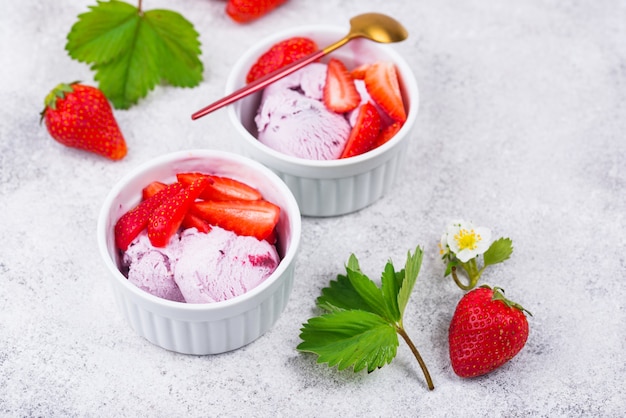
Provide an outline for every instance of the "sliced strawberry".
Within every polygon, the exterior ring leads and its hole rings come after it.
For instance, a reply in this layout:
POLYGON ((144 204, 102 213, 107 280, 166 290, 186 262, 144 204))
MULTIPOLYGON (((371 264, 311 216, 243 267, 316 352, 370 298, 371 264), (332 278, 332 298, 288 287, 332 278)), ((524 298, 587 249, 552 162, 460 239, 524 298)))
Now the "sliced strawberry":
POLYGON ((360 107, 355 126, 352 129, 346 145, 340 158, 346 158, 362 154, 374 148, 375 142, 379 135, 381 128, 381 119, 379 114, 375 107, 370 101, 360 107))
POLYGON ((385 62, 379 61, 369 66, 366 71, 364 81, 368 92, 374 101, 394 120, 402 123, 406 121, 407 116, 404 106, 395 65, 390 62, 385 62))
POLYGON ((200 177, 190 185, 184 188, 180 192, 166 200, 150 214, 148 225, 148 236, 152 245, 156 247, 165 247, 174 233, 176 233, 189 209, 210 181, 207 177, 200 177))
POLYGON ((353 79, 358 79, 362 80, 365 78, 365 74, 370 64, 363 64, 359 66, 358 66, 350 71, 350 74, 353 79))
POLYGON ((116 245, 119 249, 125 251, 133 240, 137 237, 141 231, 147 227, 150 216, 154 210, 158 208, 163 202, 174 196, 184 189, 183 185, 179 183, 174 183, 147 199, 142 201, 139 205, 127 212, 117 221, 114 229, 116 245))
POLYGON ((267 238, 264 239, 270 244, 274 245, 276 244, 278 239, 277 236, 277 232, 275 227, 267 238))
POLYGON ((257 200, 262 199, 261 193, 252 187, 244 183, 228 177, 223 177, 198 173, 179 173, 177 176, 178 181, 186 185, 190 184, 199 177, 205 176, 211 180, 211 184, 208 185, 199 197, 205 200, 257 200))
POLYGON ((402 127, 403 123, 398 122, 394 122, 382 128, 378 137, 376 140, 374 148, 378 147, 382 145, 391 139, 402 127))
POLYGON ((317 44, 311 39, 304 37, 294 37, 281 41, 274 45, 260 57, 254 65, 250 68, 245 81, 249 83, 284 66, 307 56, 318 50, 317 44))
POLYGON ((209 223, 234 232, 239 235, 248 236, 253 236, 260 240, 264 240, 270 237, 278 221, 280 213, 280 208, 273 204, 264 200, 249 201, 239 200, 231 201, 199 201, 193 204, 191 212, 209 222, 209 223))
POLYGON ((167 187, 167 184, 158 181, 154 181, 142 189, 142 200, 146 200, 167 187))
POLYGON ((326 108, 334 112, 340 113, 344 113, 354 109, 359 105, 361 98, 357 90, 353 80, 343 62, 335 58, 331 58, 327 66, 326 79, 323 92, 323 98, 326 108))
POLYGON ((212 229, 208 222, 201 218, 195 215, 188 211, 185 216, 183 220, 181 225, 183 229, 196 228, 199 232, 203 233, 207 233, 212 229))

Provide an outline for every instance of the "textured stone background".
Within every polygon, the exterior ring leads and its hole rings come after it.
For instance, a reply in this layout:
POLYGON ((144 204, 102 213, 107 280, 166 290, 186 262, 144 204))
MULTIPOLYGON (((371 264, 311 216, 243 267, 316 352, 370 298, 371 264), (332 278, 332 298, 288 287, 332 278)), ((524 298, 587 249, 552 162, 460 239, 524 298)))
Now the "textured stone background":
POLYGON ((38 123, 44 95, 60 81, 94 81, 89 67, 70 59, 64 50, 65 37, 76 17, 96 1, 61 0, 50 2, 1 2, 0 134, 0 416, 30 416, 616 416, 626 415, 626 289, 624 285, 626 236, 626 3, 619 1, 486 1, 292 0, 277 12, 243 27, 225 17, 223 0, 144 1, 144 9, 171 8, 186 16, 201 34, 206 80, 196 89, 158 88, 131 110, 115 112, 131 150, 125 160, 115 163, 57 145, 38 123), (189 114, 221 96, 231 65, 256 39, 295 25, 322 23, 345 25, 353 14, 379 11, 399 18, 409 28, 410 39, 393 47, 405 55, 414 70, 421 92, 420 113, 401 180, 385 198, 357 213, 333 219, 303 219, 303 238, 291 301, 273 329, 248 347, 222 355, 197 357, 166 352, 135 335, 116 308, 95 241, 96 216, 109 189, 125 173, 147 159, 180 149, 205 148, 236 151, 225 110, 191 123, 189 114), (417 363, 402 341, 395 362, 369 375, 331 369, 296 351, 300 325, 317 312, 313 304, 321 289, 341 271, 350 253, 358 255, 365 272, 376 278, 389 258, 402 265, 406 252, 418 245, 425 249, 424 264, 404 322, 430 368, 437 389, 427 392, 417 363), (461 291, 443 277, 436 246, 449 219, 467 218, 513 240, 516 249, 511 260, 488 270, 482 282, 505 287, 507 294, 533 312, 529 342, 515 359, 489 376, 464 381, 455 376, 448 362, 446 330, 461 291))

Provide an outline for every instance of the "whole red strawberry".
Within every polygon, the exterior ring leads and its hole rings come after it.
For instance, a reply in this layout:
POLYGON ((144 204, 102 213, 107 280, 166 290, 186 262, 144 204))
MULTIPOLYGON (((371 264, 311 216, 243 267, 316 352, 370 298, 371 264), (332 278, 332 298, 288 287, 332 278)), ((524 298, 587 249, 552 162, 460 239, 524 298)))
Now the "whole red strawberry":
POLYGON ((45 107, 41 115, 50 134, 54 139, 64 145, 92 152, 114 160, 119 160, 127 154, 127 146, 113 114, 112 109, 105 95, 97 88, 76 83, 61 83, 52 90, 45 98, 45 107))
POLYGON ((506 299, 501 288, 495 287, 483 286, 467 293, 458 303, 449 328, 449 343, 450 357, 453 370, 459 377, 475 377, 491 372, 513 358, 524 346, 528 338, 529 330, 527 319, 521 306, 506 299))
POLYGON ((226 13, 235 21, 239 23, 246 23, 259 18, 265 15, 287 1, 288 0, 229 0, 226 7, 226 13))

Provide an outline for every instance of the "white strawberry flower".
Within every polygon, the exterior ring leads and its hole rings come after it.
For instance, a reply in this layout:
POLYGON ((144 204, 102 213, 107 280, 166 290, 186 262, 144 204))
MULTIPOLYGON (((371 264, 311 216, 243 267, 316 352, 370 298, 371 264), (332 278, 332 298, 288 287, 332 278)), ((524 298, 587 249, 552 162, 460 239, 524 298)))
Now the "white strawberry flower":
POLYGON ((440 254, 445 255, 449 251, 453 253, 460 262, 465 263, 474 258, 486 252, 491 243, 491 230, 485 227, 475 227, 472 222, 460 221, 453 221, 447 228, 446 232, 442 238, 440 244, 440 254))
POLYGON ((487 266, 503 262, 508 259, 513 251, 512 239, 502 237, 491 243, 492 234, 490 229, 483 227, 476 227, 473 223, 461 220, 455 220, 448 225, 438 244, 441 257, 446 266, 444 277, 451 275, 455 283, 462 289, 467 291, 473 289, 487 266), (481 254, 483 259, 482 268, 478 263, 478 259, 481 254), (461 280, 461 273, 467 277, 467 284, 461 280))

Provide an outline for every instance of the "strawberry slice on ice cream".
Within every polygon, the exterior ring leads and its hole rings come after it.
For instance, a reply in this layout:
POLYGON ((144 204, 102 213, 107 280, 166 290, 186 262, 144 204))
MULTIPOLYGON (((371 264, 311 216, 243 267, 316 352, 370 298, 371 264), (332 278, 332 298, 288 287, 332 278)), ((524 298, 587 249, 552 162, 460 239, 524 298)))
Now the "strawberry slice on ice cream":
POLYGON ((218 226, 224 229, 232 231, 239 235, 248 236, 253 236, 260 240, 264 240, 271 237, 280 215, 280 208, 270 202, 263 200, 248 201, 242 200, 220 201, 213 201, 207 200, 194 203, 191 209, 191 213, 201 218, 206 220, 209 224, 218 226))
POLYGON ((250 69, 246 78, 246 82, 249 83, 278 69, 291 63, 307 56, 318 50, 317 44, 311 39, 304 37, 293 37, 277 43, 264 53, 250 69))
POLYGON ((148 222, 148 236, 153 246, 158 247, 165 247, 171 238, 177 231, 191 206, 210 182, 209 178, 201 177, 175 195, 167 199, 157 208, 151 213, 148 222))
POLYGON ((184 184, 189 185, 195 180, 200 177, 206 177, 211 180, 199 197, 206 200, 258 200, 262 199, 261 193, 256 189, 244 183, 229 177, 224 177, 199 173, 179 173, 177 176, 178 181, 184 184))
POLYGON ((141 231, 147 227, 150 216, 154 210, 160 206, 163 202, 176 195, 185 188, 181 183, 174 183, 166 187, 149 198, 142 201, 139 205, 125 213, 116 223, 114 230, 116 246, 121 250, 125 251, 133 240, 138 236, 141 231))
POLYGON ((362 154, 374 148, 377 140, 381 131, 381 118, 375 106, 369 102, 360 107, 355 126, 353 127, 343 152, 340 158, 346 158, 362 154))
POLYGON ((323 97, 324 103, 329 110, 340 113, 348 112, 356 108, 361 103, 361 97, 356 87, 352 77, 343 63, 339 59, 331 58, 327 66, 327 73, 323 93, 323 97))
POLYGON ((404 106, 395 65, 392 62, 380 61, 372 64, 365 70, 364 81, 368 92, 371 97, 385 113, 394 120, 404 124, 407 118, 406 110, 404 106))
POLYGON ((152 182, 142 189, 142 200, 144 200, 148 199, 160 191, 166 188, 168 184, 158 181, 154 181, 152 182))

